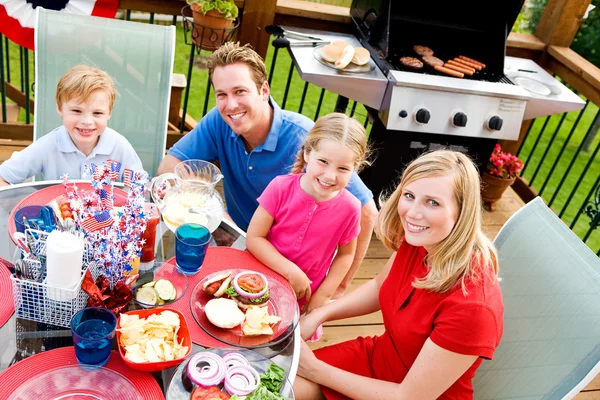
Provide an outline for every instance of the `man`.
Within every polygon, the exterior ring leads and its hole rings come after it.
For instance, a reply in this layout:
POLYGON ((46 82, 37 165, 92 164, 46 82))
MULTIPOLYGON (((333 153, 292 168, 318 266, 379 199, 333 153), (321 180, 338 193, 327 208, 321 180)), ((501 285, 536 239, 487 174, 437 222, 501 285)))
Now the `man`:
MULTIPOLYGON (((171 148, 159 167, 158 174, 172 172, 178 163, 186 159, 218 160, 224 177, 224 188, 227 212, 239 227, 246 231, 254 212, 258 206, 257 199, 272 179, 277 176, 289 173, 292 165, 308 131, 315 123, 303 115, 281 109, 270 96, 270 91, 263 59, 248 46, 229 42, 217 49, 210 57, 207 65, 216 96, 216 106, 203 118, 192 131, 181 139, 171 148)), ((366 254, 377 217, 377 210, 370 191, 355 173, 347 187, 361 202, 361 232, 358 238, 355 259, 334 297, 340 297, 345 291, 366 254)))

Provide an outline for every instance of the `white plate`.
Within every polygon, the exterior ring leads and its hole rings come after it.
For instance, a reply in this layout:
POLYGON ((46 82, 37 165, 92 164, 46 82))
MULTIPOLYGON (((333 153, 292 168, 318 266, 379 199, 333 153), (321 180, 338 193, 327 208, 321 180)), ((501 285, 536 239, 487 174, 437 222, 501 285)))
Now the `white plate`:
POLYGON ((552 90, 544 84, 536 80, 526 77, 518 76, 513 79, 518 85, 530 91, 530 92, 545 96, 552 94, 552 90))

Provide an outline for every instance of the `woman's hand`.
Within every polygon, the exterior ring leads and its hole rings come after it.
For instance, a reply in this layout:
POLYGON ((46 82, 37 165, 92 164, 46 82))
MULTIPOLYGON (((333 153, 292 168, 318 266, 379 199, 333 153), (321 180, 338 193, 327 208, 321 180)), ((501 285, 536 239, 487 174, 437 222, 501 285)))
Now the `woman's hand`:
POLYGON ((313 352, 303 339, 300 345, 301 346, 299 364, 297 374, 298 375, 312 381, 315 374, 316 367, 320 361, 316 357, 313 352))
POLYGON ((311 297, 309 302, 305 306, 307 315, 308 314, 310 313, 314 310, 321 307, 326 304, 330 302, 331 299, 323 296, 319 296, 318 290, 315 295, 311 297))
POLYGON ((298 300, 306 297, 307 303, 310 299, 311 295, 311 290, 310 286, 312 282, 309 279, 305 273, 297 266, 294 264, 288 269, 287 278, 293 288, 298 300))
POLYGON ((301 336, 303 340, 307 340, 311 338, 314 334, 319 326, 324 322, 324 316, 321 309, 317 309, 302 317, 300 320, 301 336))

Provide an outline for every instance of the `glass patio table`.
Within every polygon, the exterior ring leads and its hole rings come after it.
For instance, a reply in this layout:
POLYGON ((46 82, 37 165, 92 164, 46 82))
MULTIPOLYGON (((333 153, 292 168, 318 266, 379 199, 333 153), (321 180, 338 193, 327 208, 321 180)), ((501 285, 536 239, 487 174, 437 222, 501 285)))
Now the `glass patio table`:
MULTIPOLYGON (((67 328, 17 318, 14 313, 10 318, 0 329, 0 372, 17 362, 30 356, 45 351, 61 347, 72 346, 71 331, 67 328)), ((39 190, 54 185, 61 184, 63 181, 46 181, 14 185, 0 188, 0 256, 14 263, 16 248, 8 234, 8 218, 10 213, 17 204, 26 197, 39 190)), ((286 370, 289 383, 293 383, 297 370, 300 348, 300 331, 298 326, 293 333, 285 342, 277 345, 278 354, 270 359, 286 370)), ((246 250, 245 233, 234 225, 224 219, 211 238, 211 246, 223 246, 235 248, 242 250, 246 250)), ((156 262, 167 261, 175 255, 175 235, 161 222, 157 228, 156 255, 156 262)), ((173 375, 177 367, 152 374, 166 394, 173 375)), ((202 350, 201 346, 194 344, 192 353, 202 350)), ((12 302, 13 298, 1 299, 6 302, 12 302)), ((143 272, 143 264, 140 268, 140 276, 143 272)), ((188 324, 194 324, 196 321, 188 321, 188 324)), ((182 385, 178 380, 172 383, 182 385)))

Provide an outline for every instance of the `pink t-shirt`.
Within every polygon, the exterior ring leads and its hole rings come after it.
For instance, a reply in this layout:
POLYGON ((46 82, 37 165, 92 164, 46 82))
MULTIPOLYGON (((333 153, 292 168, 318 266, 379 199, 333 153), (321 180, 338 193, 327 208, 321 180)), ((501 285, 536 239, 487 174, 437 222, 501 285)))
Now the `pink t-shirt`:
POLYGON ((312 294, 319 287, 325 277, 333 259, 337 246, 345 245, 358 236, 360 229, 360 220, 361 206, 360 201, 344 188, 338 195, 329 201, 318 202, 301 188, 300 183, 301 174, 289 174, 276 177, 270 183, 258 199, 259 204, 273 217, 274 221, 266 239, 285 257, 300 267, 312 282, 311 288, 312 294))

